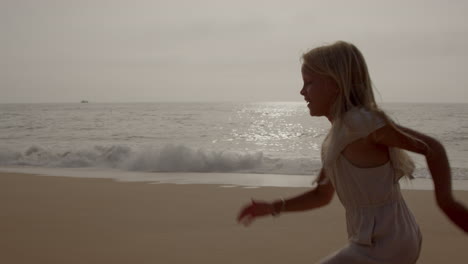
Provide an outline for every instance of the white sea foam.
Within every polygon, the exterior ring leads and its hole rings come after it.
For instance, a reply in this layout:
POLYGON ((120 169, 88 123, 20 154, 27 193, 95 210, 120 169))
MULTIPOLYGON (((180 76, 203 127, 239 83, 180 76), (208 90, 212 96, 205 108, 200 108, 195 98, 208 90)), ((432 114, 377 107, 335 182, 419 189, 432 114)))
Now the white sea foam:
MULTIPOLYGON (((262 151, 252 152, 226 151, 209 150, 201 148, 192 148, 182 145, 167 144, 162 146, 131 147, 122 145, 102 146, 95 146, 59 151, 35 145, 20 151, 5 149, 0 150, 0 166, 29 166, 55 168, 105 168, 141 172, 227 172, 259 174, 304 175, 316 175, 321 167, 321 161, 303 158, 293 159, 285 159, 266 157, 262 151)), ((452 178, 460 180, 467 179, 468 169, 452 167, 452 178)), ((430 178, 430 174, 426 167, 416 168, 414 175, 417 178, 430 178)))
POLYGON ((113 168, 131 171, 162 172, 226 172, 284 174, 289 175, 310 175, 319 169, 319 162, 307 159, 282 159, 265 157, 261 151, 253 152, 221 151, 191 148, 183 145, 174 145, 170 144, 159 147, 148 147, 132 148, 128 146, 115 145, 109 146, 97 146, 59 151, 35 145, 20 151, 8 149, 0 150, 0 166, 31 166, 55 168, 84 168, 88 167, 107 168, 113 168))

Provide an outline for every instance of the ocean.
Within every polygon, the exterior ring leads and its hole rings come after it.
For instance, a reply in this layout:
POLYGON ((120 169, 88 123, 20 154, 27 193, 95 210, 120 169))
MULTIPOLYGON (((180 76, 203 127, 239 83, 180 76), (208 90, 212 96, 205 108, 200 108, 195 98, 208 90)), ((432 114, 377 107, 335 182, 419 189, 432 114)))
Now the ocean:
MULTIPOLYGON (((139 172, 169 175, 173 173, 192 173, 196 175, 214 173, 230 173, 250 175, 281 175, 285 177, 316 175, 321 167, 320 158, 320 146, 330 126, 326 118, 310 117, 305 102, 254 102, 250 103, 222 102, 216 103, 75 103, 53 104, 0 104, 0 170, 30 171, 59 169, 63 171, 83 171, 116 172, 120 174, 135 175, 139 172)), ((468 104, 387 103, 380 106, 400 125, 411 128, 436 138, 442 142, 446 148, 452 170, 452 179, 468 181, 468 104)), ((417 168, 414 176, 418 178, 430 178, 424 158, 415 154, 410 155, 415 159, 417 168)))

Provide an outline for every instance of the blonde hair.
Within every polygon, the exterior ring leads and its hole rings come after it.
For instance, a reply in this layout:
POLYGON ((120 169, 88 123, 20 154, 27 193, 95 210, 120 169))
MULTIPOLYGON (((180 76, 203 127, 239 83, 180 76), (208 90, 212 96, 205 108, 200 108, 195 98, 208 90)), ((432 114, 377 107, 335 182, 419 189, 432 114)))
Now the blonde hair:
MULTIPOLYGON (((371 79, 368 70, 364 57, 360 51, 352 44, 342 41, 338 41, 333 44, 317 47, 303 54, 301 58, 302 62, 302 70, 306 72, 312 72, 329 77, 336 83, 340 91, 334 103, 331 107, 330 112, 333 118, 333 124, 327 137, 324 142, 329 138, 328 145, 322 145, 322 155, 327 161, 327 153, 338 146, 334 145, 334 135, 338 135, 343 126, 343 117, 346 112, 355 107, 362 107, 381 118, 389 125, 411 139, 426 144, 398 128, 390 117, 382 110, 378 106, 375 101, 371 79)), ((390 157, 395 173, 396 180, 400 179, 403 175, 412 180, 415 165, 412 159, 404 150, 396 148, 390 148, 390 157)), ((328 165, 324 163, 324 168, 328 165)))

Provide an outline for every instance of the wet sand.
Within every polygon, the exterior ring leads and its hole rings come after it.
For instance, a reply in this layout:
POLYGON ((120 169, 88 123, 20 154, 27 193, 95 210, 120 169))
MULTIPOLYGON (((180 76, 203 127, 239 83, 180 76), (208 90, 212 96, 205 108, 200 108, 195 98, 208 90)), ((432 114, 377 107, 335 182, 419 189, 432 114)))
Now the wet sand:
MULTIPOLYGON (((344 212, 336 196, 331 205, 321 209, 303 212, 284 214, 277 218, 270 217, 257 220, 248 228, 236 223, 235 219, 240 208, 252 198, 270 200, 282 197, 290 197, 309 190, 309 188, 281 188, 267 187, 252 189, 238 187, 222 188, 217 185, 195 185, 151 184, 140 182, 118 182, 107 179, 94 179, 0 173, 0 263, 257 263, 313 263, 346 244, 344 212)), ((404 190, 404 195, 420 226, 424 237, 423 246, 419 263, 465 263, 468 259, 468 236, 451 224, 435 205, 433 192, 424 190, 404 190)), ((457 199, 468 205, 468 191, 455 191, 457 199)))

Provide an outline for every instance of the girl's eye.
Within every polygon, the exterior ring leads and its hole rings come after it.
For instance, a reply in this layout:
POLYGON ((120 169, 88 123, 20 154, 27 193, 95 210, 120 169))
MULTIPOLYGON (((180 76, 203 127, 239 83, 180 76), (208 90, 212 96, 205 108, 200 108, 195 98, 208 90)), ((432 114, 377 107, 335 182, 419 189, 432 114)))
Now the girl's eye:
POLYGON ((312 83, 313 82, 308 82, 304 83, 303 89, 304 88, 312 83))

